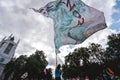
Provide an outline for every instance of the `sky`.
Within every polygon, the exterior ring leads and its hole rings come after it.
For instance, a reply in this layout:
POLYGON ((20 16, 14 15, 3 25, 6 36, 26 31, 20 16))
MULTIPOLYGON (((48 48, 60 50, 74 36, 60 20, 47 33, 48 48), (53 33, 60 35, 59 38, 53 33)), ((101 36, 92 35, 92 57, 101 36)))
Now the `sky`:
MULTIPOLYGON (((17 48, 14 56, 17 57, 21 55, 28 55, 28 56, 32 54, 37 50, 41 50, 44 51, 50 66, 55 65, 55 55, 54 42, 54 38, 53 23, 52 19, 46 17, 41 14, 33 12, 30 8, 37 8, 37 9, 44 6, 51 1, 54 1, 52 0, 0 0, 0 40, 5 36, 10 36, 8 35, 13 34, 15 37, 15 41, 19 40, 20 38, 20 42, 17 48)), ((81 44, 74 46, 64 46, 60 48, 61 53, 58 56, 58 61, 59 63, 63 63, 64 60, 64 56, 71 52, 77 47, 87 46, 92 42, 100 44, 104 47, 106 46, 107 40, 107 36, 114 33, 119 33, 120 31, 120 0, 82 0, 84 3, 101 11, 104 12, 105 17, 106 21, 108 27, 105 29, 97 32, 91 36, 81 44)))

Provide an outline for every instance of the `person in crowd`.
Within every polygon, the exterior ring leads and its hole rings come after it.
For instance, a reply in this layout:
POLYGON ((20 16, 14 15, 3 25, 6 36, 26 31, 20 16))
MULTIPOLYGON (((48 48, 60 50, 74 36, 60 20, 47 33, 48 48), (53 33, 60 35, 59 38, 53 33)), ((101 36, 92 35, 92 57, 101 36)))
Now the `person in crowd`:
POLYGON ((55 80, 61 80, 61 65, 59 63, 55 70, 55 80))

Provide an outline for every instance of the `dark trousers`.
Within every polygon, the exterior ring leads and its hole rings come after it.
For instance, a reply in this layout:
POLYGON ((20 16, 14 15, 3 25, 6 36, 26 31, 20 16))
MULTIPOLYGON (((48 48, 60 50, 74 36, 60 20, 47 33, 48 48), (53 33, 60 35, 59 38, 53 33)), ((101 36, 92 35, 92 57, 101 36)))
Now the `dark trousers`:
POLYGON ((61 80, 61 78, 60 77, 56 77, 55 80, 61 80))

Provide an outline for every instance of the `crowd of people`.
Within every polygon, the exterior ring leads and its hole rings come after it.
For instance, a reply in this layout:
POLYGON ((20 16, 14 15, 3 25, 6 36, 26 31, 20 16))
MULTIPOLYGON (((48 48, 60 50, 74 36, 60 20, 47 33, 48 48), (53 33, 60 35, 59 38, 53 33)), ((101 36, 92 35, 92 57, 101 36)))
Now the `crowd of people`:
POLYGON ((112 69, 108 68, 104 70, 103 71, 99 76, 96 76, 98 77, 94 80, 120 80, 120 77, 116 76, 113 71, 112 69))
MULTIPOLYGON (((104 70, 103 71, 100 75, 97 76, 95 80, 120 80, 120 77, 116 76, 115 75, 112 69, 108 68, 107 68, 104 70)), ((61 65, 59 63, 55 70, 55 80, 62 80, 61 77, 61 65)), ((82 80, 90 80, 89 76, 86 75, 84 79, 82 80)), ((70 78, 72 79, 68 79, 71 80, 80 80, 76 78, 70 78)))

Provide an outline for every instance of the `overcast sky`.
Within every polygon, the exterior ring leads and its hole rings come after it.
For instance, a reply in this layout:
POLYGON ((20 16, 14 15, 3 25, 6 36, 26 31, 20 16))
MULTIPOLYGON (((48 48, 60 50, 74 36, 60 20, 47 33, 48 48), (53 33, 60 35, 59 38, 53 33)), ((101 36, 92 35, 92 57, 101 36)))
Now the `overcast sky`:
MULTIPOLYGON (((38 8, 42 7, 48 3, 49 2, 54 0, 0 0, 0 40, 5 36, 9 36, 11 33, 14 34, 16 42, 19 38, 21 40, 16 50, 15 56, 24 55, 30 55, 35 52, 36 49, 44 51, 48 61, 49 61, 49 65, 55 65, 55 58, 54 47, 54 43, 53 38, 54 40, 53 34, 54 36, 53 27, 53 23, 52 19, 43 16, 43 15, 36 13, 29 9, 30 8, 38 8)), ((120 0, 81 0, 84 2, 88 5, 93 7, 99 10, 104 12, 105 17, 106 21, 108 27, 107 28, 96 33, 91 36, 85 41, 81 44, 74 46, 65 46, 60 49, 61 50, 61 54, 58 55, 59 59, 59 61, 61 64, 63 60, 63 56, 67 55, 68 53, 74 49, 73 47, 87 46, 90 42, 98 43, 103 45, 104 47, 107 41, 107 36, 113 33, 117 33, 120 32, 120 0)))

